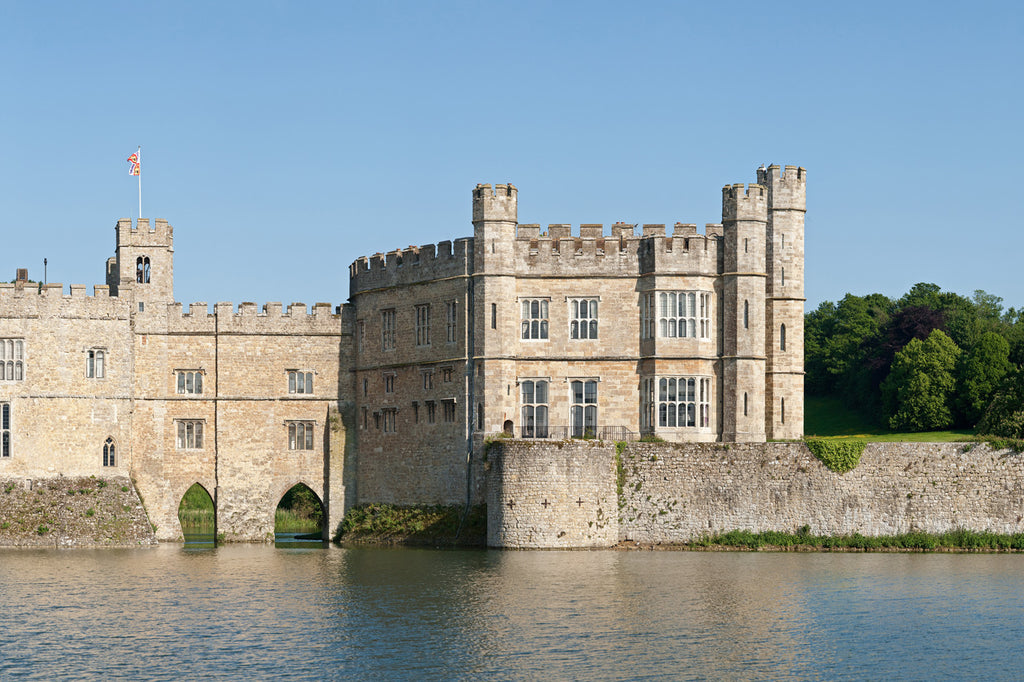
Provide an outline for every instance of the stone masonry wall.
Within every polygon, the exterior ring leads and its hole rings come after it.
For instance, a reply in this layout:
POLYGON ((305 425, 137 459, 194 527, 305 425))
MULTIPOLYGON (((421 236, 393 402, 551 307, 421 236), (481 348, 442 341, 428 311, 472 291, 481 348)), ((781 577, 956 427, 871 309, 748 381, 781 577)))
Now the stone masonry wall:
POLYGON ((598 547, 625 541, 660 544, 682 543, 706 535, 738 530, 794 532, 806 525, 814 535, 889 535, 917 531, 939 533, 959 528, 1007 533, 1024 532, 1024 455, 961 443, 868 443, 857 468, 842 475, 829 470, 801 443, 726 444, 631 443, 621 454, 621 493, 616 494, 615 446, 607 442, 502 441, 491 446, 488 456, 488 545, 511 548, 598 547))
POLYGON ((840 475, 829 470, 800 443, 734 444, 635 444, 628 446, 622 459, 625 477, 620 522, 620 539, 657 543, 681 542, 704 535, 744 529, 756 532, 769 530, 793 532, 807 524, 813 534, 887 535, 918 531, 937 533, 959 528, 1007 533, 1024 532, 1024 455, 961 443, 868 443, 855 470, 840 475))
POLYGON ((614 443, 598 441, 551 441, 536 443, 509 440, 493 442, 487 452, 488 474, 487 498, 488 516, 488 545, 494 547, 519 548, 570 548, 611 546, 617 542, 618 534, 614 443))
POLYGON ((251 303, 241 303, 236 315, 230 303, 218 303, 212 316, 203 304, 192 305, 184 316, 177 304, 158 310, 156 306, 136 316, 132 470, 161 541, 182 538, 176 511, 183 495, 194 482, 202 485, 216 502, 218 532, 228 541, 265 541, 273 538, 275 508, 289 488, 302 482, 327 505, 333 498, 335 509, 326 509, 331 520, 337 518, 345 505, 343 469, 345 438, 336 432, 344 427, 339 410, 339 397, 351 395, 350 374, 339 369, 348 365, 351 330, 341 314, 332 314, 330 304, 290 305, 284 313, 280 304, 267 304, 261 312, 251 303), (203 447, 183 450, 176 443, 176 420, 200 421, 205 425, 203 447), (300 421, 314 425, 313 450, 289 449, 288 424, 300 421), (175 370, 202 371, 204 378, 202 394, 177 394, 175 370), (313 374, 313 393, 289 393, 288 371, 313 374), (331 437, 342 450, 330 451, 331 437))

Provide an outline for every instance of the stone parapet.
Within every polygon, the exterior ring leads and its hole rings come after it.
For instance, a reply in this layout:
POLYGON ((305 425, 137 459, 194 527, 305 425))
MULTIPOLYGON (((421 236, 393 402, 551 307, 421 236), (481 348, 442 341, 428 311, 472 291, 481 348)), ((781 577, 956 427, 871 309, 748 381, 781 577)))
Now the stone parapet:
POLYGON ((472 238, 461 238, 454 241, 443 241, 436 244, 409 247, 358 259, 350 265, 350 295, 354 296, 364 291, 390 287, 410 285, 469 274, 472 262, 473 242, 472 238))

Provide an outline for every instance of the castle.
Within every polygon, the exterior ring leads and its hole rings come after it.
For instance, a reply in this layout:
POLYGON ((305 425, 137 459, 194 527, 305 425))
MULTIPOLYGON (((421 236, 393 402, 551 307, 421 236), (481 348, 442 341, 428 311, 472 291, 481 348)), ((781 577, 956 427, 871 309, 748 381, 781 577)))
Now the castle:
POLYGON ((182 495, 194 482, 204 486, 216 501, 218 529, 234 539, 262 539, 273 533, 273 510, 288 487, 304 482, 323 499, 333 529, 347 506, 371 502, 453 504, 483 500, 485 441, 490 438, 635 440, 646 435, 679 442, 754 442, 803 436, 803 250, 806 173, 803 168, 771 166, 757 170, 757 184, 725 186, 721 221, 698 233, 695 225, 628 225, 582 225, 574 236, 569 225, 518 224, 516 187, 479 185, 472 192, 473 237, 360 258, 350 266, 350 301, 342 306, 232 303, 195 303, 184 309, 173 297, 173 228, 162 220, 117 221, 115 254, 106 264, 106 283, 87 296, 84 285, 30 284, 21 270, 16 283, 0 285, 0 477, 130 474, 163 540, 181 536, 175 513, 182 495))

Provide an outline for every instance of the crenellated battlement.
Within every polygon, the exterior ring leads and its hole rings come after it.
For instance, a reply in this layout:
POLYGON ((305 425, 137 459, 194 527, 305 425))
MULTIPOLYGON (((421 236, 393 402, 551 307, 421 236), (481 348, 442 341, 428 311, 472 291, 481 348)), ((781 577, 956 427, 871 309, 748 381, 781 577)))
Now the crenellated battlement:
POLYGON ((630 273, 638 274, 656 269, 667 272, 715 274, 717 267, 718 244, 721 233, 713 230, 716 225, 708 224, 710 231, 699 235, 696 224, 676 223, 668 235, 665 224, 645 224, 638 235, 634 224, 614 223, 610 235, 604 236, 603 225, 582 224, 574 236, 571 225, 552 223, 544 233, 537 224, 519 225, 516 238, 516 272, 522 274, 581 275, 620 275, 630 273))
POLYGON ((766 221, 767 217, 768 197, 767 189, 762 185, 754 183, 747 185, 743 183, 724 186, 722 192, 722 218, 724 222, 740 220, 766 221))
POLYGON ((497 184, 493 187, 489 184, 477 184, 472 193, 472 219, 474 223, 485 220, 517 223, 517 190, 513 184, 497 184))
POLYGON ((467 274, 472 257, 473 238, 460 238, 453 241, 443 241, 436 244, 409 247, 359 258, 350 265, 350 293, 355 294, 364 291, 383 287, 414 284, 467 274))
POLYGON ((806 170, 802 167, 787 165, 782 169, 776 164, 758 169, 758 181, 767 187, 769 194, 769 202, 772 209, 785 209, 804 210, 806 206, 806 170))
POLYGON ((67 294, 62 283, 50 283, 43 285, 31 282, 17 282, 13 283, 0 283, 0 306, 8 317, 68 317, 81 318, 94 317, 98 318, 127 317, 129 313, 129 302, 111 295, 110 288, 105 285, 97 285, 93 287, 93 295, 88 295, 86 285, 75 284, 69 285, 67 294))
POLYGON ((334 334, 342 332, 347 316, 343 314, 342 307, 323 302, 319 302, 310 307, 300 301, 286 306, 279 302, 269 302, 260 307, 255 302, 244 302, 237 305, 231 302, 218 302, 211 307, 207 302, 195 302, 188 304, 178 302, 164 306, 151 306, 135 317, 138 333, 151 333, 165 329, 168 333, 281 334, 334 334))
POLYGON ((117 245, 128 246, 149 246, 153 245, 166 246, 173 242, 173 228, 165 219, 154 219, 152 226, 149 219, 145 218, 138 219, 137 224, 133 226, 131 219, 123 218, 116 221, 117 245))

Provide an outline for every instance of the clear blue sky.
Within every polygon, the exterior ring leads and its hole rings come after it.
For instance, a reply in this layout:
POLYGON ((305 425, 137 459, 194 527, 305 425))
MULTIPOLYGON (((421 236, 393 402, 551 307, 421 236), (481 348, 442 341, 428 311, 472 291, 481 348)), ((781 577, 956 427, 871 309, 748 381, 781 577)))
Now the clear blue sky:
POLYGON ((519 219, 523 223, 719 222, 722 185, 753 180, 760 163, 798 164, 808 168, 806 309, 850 292, 898 295, 920 280, 968 295, 978 288, 1003 297, 1007 306, 1024 307, 1024 227, 1022 77, 1024 70, 1024 8, 1013 2, 710 3, 540 2, 393 3, 0 2, 0 226, 0 279, 11 279, 18 266, 40 279, 45 256, 50 282, 102 284, 118 217, 138 217, 136 186, 124 159, 143 145, 143 216, 167 219, 175 228, 175 291, 178 301, 341 302, 347 297, 349 263, 361 255, 470 235, 470 189, 478 182, 512 182, 520 188, 519 219))

